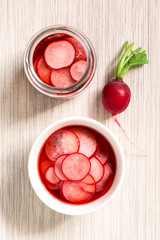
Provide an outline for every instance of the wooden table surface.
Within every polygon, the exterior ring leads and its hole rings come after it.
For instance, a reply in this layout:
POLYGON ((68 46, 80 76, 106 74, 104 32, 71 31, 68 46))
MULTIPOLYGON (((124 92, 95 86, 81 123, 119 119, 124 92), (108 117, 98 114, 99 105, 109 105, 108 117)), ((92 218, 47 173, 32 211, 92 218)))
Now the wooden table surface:
POLYGON ((160 86, 160 49, 159 45, 160 35, 160 0, 56 0, 0 0, 0 47, 0 104, 1 112, 0 119, 1 129, 0 186, 0 240, 42 240, 47 239, 64 240, 160 240, 160 123, 160 96, 159 92, 160 86), (111 129, 119 140, 124 150, 126 159, 126 172, 123 184, 118 194, 108 205, 94 213, 83 216, 68 216, 52 211, 41 202, 33 191, 28 178, 27 163, 30 149, 35 139, 44 128, 59 119, 71 116, 83 116, 96 119, 111 129), (97 67, 95 75, 87 90, 75 98, 68 100, 55 100, 43 95, 33 88, 25 76, 23 66, 23 55, 25 47, 31 36, 41 29, 52 24, 65 24, 75 27, 88 36, 95 48, 97 56, 97 67), (129 71, 124 78, 131 89, 132 98, 128 109, 117 117, 124 127, 130 139, 147 152, 147 157, 131 145, 126 139, 111 117, 105 111, 101 103, 101 92, 105 83, 114 76, 114 70, 117 57, 123 44, 126 40, 135 41, 137 47, 141 46, 148 52, 149 64, 129 71))

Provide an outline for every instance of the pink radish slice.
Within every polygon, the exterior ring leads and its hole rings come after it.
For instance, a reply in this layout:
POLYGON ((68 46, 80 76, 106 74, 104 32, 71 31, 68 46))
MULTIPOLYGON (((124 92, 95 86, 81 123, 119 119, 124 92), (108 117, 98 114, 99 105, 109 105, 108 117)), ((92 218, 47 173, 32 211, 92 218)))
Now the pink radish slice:
POLYGON ((92 194, 93 190, 93 186, 95 189, 95 182, 94 178, 90 175, 88 174, 82 181, 81 179, 81 183, 84 183, 80 185, 82 186, 80 187, 82 187, 84 191, 89 192, 91 192, 92 194))
POLYGON ((92 184, 90 185, 95 184, 95 181, 93 177, 89 174, 88 174, 85 178, 81 180, 81 182, 89 185, 92 184))
POLYGON ((62 185, 62 193, 65 199, 71 202, 76 203, 81 203, 86 202, 93 198, 93 197, 95 193, 95 184, 91 185, 87 185, 88 184, 83 183, 80 181, 64 181, 62 185), (89 188, 89 191, 85 191, 84 189, 85 189, 84 185, 85 185, 89 188))
POLYGON ((58 182, 60 183, 54 184, 49 183, 51 182, 45 181, 45 185, 47 189, 48 188, 50 190, 59 190, 60 189, 62 185, 62 181, 58 182))
POLYGON ((111 186, 113 179, 113 171, 109 164, 107 163, 103 166, 104 168, 104 174, 102 178, 99 182, 96 183, 96 193, 104 190, 109 189, 110 185, 111 186))
POLYGON ((60 182, 60 179, 56 176, 54 171, 54 167, 50 167, 46 170, 45 174, 45 178, 48 182, 52 184, 56 184, 60 182))
POLYGON ((53 85, 54 86, 58 88, 66 88, 71 86, 76 83, 75 82, 72 78, 71 78, 69 70, 69 68, 61 68, 63 69, 56 70, 52 70, 50 77, 50 80, 53 85))
POLYGON ((97 148, 97 142, 93 134, 89 131, 85 129, 78 127, 74 127, 70 129, 69 130, 73 132, 78 136, 80 141, 80 145, 79 152, 83 154, 89 158, 94 154, 97 148))
POLYGON ((48 66, 54 69, 60 69, 71 65, 74 60, 75 56, 75 49, 71 43, 65 40, 60 40, 62 41, 56 41, 49 44, 46 48, 44 53, 44 57, 46 62, 48 66))
POLYGON ((47 160, 43 161, 40 165, 40 171, 43 176, 48 168, 53 166, 53 164, 50 160, 47 160))
POLYGON ((51 135, 49 138, 46 143, 45 150, 47 156, 50 160, 54 161, 60 156, 66 154, 70 154, 78 151, 79 147, 79 140, 76 134, 68 130, 59 130, 51 135))
POLYGON ((61 180, 68 180, 64 175, 62 172, 62 170, 61 166, 63 161, 67 155, 63 155, 59 157, 58 157, 56 161, 55 162, 55 173, 57 177, 61 180))
POLYGON ((52 85, 50 79, 51 71, 47 66, 44 60, 43 55, 37 62, 37 73, 40 79, 45 83, 49 85, 52 85))
POLYGON ((84 155, 80 153, 74 153, 72 154, 71 154, 64 159, 62 163, 62 171, 65 177, 70 180, 77 181, 82 179, 86 177, 90 170, 91 166, 90 160, 84 155))
POLYGON ((91 168, 89 174, 94 178, 95 182, 97 182, 102 178, 104 173, 104 169, 102 164, 97 158, 93 157, 90 159, 91 164, 91 168))
POLYGON ((71 37, 67 37, 66 40, 72 43, 75 48, 76 52, 75 55, 75 59, 76 61, 81 60, 86 60, 87 56, 86 57, 86 53, 83 46, 82 45, 76 38, 71 37))
POLYGON ((103 165, 108 161, 110 154, 109 150, 109 146, 105 139, 103 137, 99 136, 97 137, 96 137, 98 144, 98 145, 97 149, 95 153, 95 157, 97 157, 103 165))
POLYGON ((78 81, 82 78, 86 71, 87 67, 87 61, 81 60, 79 61, 78 61, 71 65, 73 66, 70 67, 70 71, 71 77, 74 79, 72 80, 78 81))

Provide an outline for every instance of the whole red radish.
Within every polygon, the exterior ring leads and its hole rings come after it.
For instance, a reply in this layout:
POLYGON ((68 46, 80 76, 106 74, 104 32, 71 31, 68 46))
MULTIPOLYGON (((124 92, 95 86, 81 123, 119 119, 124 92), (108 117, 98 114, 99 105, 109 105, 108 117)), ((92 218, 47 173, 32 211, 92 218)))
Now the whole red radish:
POLYGON ((113 115, 114 115, 118 114, 122 112, 127 108, 130 101, 131 95, 130 89, 126 83, 124 83, 122 78, 117 78, 119 79, 114 79, 105 85, 104 89, 103 90, 103 104, 106 110, 113 115))
POLYGON ((130 141, 127 136, 117 119, 116 115, 124 111, 128 107, 130 100, 131 96, 131 92, 129 87, 125 82, 124 84, 123 78, 127 71, 134 65, 141 65, 146 64, 148 63, 147 56, 145 52, 146 51, 141 51, 141 48, 137 48, 136 50, 132 51, 133 45, 134 47, 134 42, 132 42, 128 47, 128 41, 126 41, 119 57, 116 69, 116 78, 112 80, 105 85, 103 89, 102 96, 102 101, 105 108, 109 113, 111 113, 115 121, 121 129, 126 136, 129 141, 130 141))

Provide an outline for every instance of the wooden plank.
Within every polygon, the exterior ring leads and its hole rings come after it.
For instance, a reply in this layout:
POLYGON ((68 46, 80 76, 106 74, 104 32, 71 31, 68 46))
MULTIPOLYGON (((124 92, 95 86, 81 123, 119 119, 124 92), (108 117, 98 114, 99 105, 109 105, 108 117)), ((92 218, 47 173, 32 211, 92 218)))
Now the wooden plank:
POLYGON ((129 240, 160 240, 160 230, 159 226, 160 218, 160 136, 159 120, 160 116, 160 99, 159 94, 160 82, 159 78, 160 74, 160 50, 159 46, 160 30, 160 0, 142 0, 121 1, 111 0, 84 0, 41 0, 37 1, 29 0, 0 0, 1 11, 0 18, 0 31, 1 35, 0 42, 1 49, 0 54, 0 107, 1 113, 0 117, 1 125, 0 192, 1 205, 0 212, 0 235, 2 240, 42 240, 47 239, 66 240, 71 239, 82 240, 129 240), (126 174, 122 188, 114 200, 104 208, 92 214, 77 217, 65 216, 50 210, 39 200, 32 189, 28 179, 27 166, 28 155, 34 140, 43 129, 54 121, 70 116, 87 116, 95 119, 106 125, 114 132, 124 148, 126 159, 126 174), (23 53, 28 40, 38 31, 42 28, 53 24, 66 24, 75 27, 88 36, 95 48, 97 56, 97 68, 95 76, 85 92, 74 99, 68 100, 55 100, 42 95, 30 85, 25 76, 23 68, 23 53), (133 69, 126 75, 125 80, 132 90, 132 99, 127 111, 117 117, 124 127, 130 139, 147 152, 147 157, 132 147, 110 117, 105 111, 101 103, 101 92, 105 83, 113 77, 117 57, 123 44, 126 40, 135 41, 137 46, 141 46, 148 51, 150 65, 133 69))

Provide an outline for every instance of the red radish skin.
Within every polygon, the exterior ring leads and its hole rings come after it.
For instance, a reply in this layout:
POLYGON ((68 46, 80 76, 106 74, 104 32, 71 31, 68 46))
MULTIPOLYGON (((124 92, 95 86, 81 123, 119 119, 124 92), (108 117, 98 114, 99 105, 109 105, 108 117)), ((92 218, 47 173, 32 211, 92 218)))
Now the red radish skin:
POLYGON ((59 88, 66 88, 71 86, 75 84, 76 83, 72 78, 70 74, 70 72, 69 68, 61 68, 63 69, 56 70, 52 70, 50 77, 50 81, 54 87, 59 88))
POLYGON ((81 60, 79 61, 78 61, 71 65, 70 70, 70 74, 73 80, 78 81, 82 78, 86 71, 87 67, 87 61, 81 60))
POLYGON ((78 181, 84 179, 88 174, 90 170, 91 166, 90 160, 84 155, 80 153, 74 153, 72 154, 71 154, 64 159, 62 163, 62 172, 67 179, 74 181, 78 181))
POLYGON ((75 54, 75 61, 84 60, 88 59, 87 58, 86 53, 83 46, 82 45, 76 38, 71 37, 67 37, 66 40, 72 43, 76 51, 75 54))
POLYGON ((97 142, 93 134, 89 131, 83 128, 78 127, 74 127, 69 130, 73 132, 78 136, 78 137, 80 141, 80 145, 79 152, 85 155, 89 158, 93 155, 94 155, 95 152, 97 148, 97 142))
POLYGON ((41 56, 37 62, 36 68, 37 72, 37 74, 41 80, 45 83, 49 85, 52 85, 50 79, 51 71, 47 66, 44 60, 43 56, 41 56))
POLYGON ((43 176, 48 168, 53 166, 53 165, 52 161, 48 160, 43 161, 40 165, 40 171, 43 176))
POLYGON ((95 194, 95 184, 89 185, 86 184, 81 182, 82 181, 64 181, 62 185, 62 193, 65 199, 69 201, 69 202, 76 203, 83 203, 88 201, 93 198, 93 197, 95 194), (90 191, 85 191, 85 187, 90 191))
POLYGON ((102 164, 97 158, 93 157, 90 159, 91 164, 91 168, 89 174, 94 178, 95 182, 101 181, 100 180, 100 178, 101 180, 104 174, 104 169, 102 164))
POLYGON ((126 83, 124 83, 122 78, 118 79, 114 79, 106 84, 103 90, 102 94, 102 98, 103 104, 106 110, 113 115, 114 115, 118 114, 122 112, 127 108, 130 101, 131 95, 130 89, 126 83))
POLYGON ((60 182, 60 179, 56 176, 54 171, 54 167, 50 167, 46 170, 45 174, 45 178, 48 182, 52 184, 56 184, 60 182))
POLYGON ((50 68, 55 69, 59 69, 70 66, 73 62, 75 57, 75 49, 71 43, 65 40, 60 40, 62 41, 56 41, 49 44, 46 48, 44 53, 44 57, 47 64, 50 68))
POLYGON ((53 190, 57 190, 61 189, 62 183, 64 182, 60 181, 59 183, 55 184, 51 184, 50 182, 46 181, 45 180, 45 184, 46 188, 53 191, 53 190))
POLYGON ((71 131, 67 130, 58 130, 50 136, 46 143, 45 148, 45 152, 48 158, 53 161, 55 162, 58 157, 65 154, 69 154, 73 153, 78 152, 79 148, 79 140, 76 134, 71 131))
POLYGON ((54 165, 55 169, 55 173, 57 177, 61 180, 66 181, 64 180, 68 180, 64 175, 62 172, 62 166, 61 166, 63 161, 67 156, 68 155, 63 155, 59 157, 58 157, 55 162, 55 167, 54 165))
POLYGON ((113 175, 114 177, 113 172, 113 171, 111 167, 107 162, 104 166, 104 174, 102 178, 99 182, 96 183, 96 193, 106 190, 106 187, 111 186, 111 185, 113 181, 113 175))

